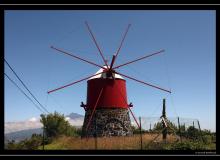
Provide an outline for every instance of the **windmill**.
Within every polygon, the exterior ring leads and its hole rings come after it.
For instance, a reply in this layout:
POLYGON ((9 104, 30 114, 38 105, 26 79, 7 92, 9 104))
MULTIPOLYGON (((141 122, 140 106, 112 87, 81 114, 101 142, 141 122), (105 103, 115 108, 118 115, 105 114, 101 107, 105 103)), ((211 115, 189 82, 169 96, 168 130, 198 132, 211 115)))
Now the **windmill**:
POLYGON ((91 65, 95 66, 100 69, 94 74, 52 90, 48 91, 48 94, 81 82, 87 80, 87 101, 85 105, 82 101, 80 106, 83 107, 85 111, 85 116, 83 125, 82 130, 83 137, 86 136, 88 137, 96 135, 99 136, 121 136, 132 135, 131 124, 129 114, 129 110, 139 128, 140 126, 135 117, 131 109, 133 106, 133 104, 127 102, 126 81, 123 77, 125 77, 129 79, 148 86, 170 93, 172 92, 152 84, 145 82, 124 74, 115 70, 117 69, 130 64, 141 60, 158 54, 164 52, 164 50, 159 51, 136 59, 125 63, 120 65, 114 66, 116 60, 120 50, 122 46, 126 36, 131 25, 129 24, 126 29, 119 46, 116 52, 112 57, 110 65, 106 64, 108 63, 104 57, 102 52, 88 23, 89 22, 84 22, 89 32, 91 37, 95 44, 103 61, 103 66, 75 55, 69 53, 61 49, 51 46, 51 48, 59 52, 85 62, 91 65))

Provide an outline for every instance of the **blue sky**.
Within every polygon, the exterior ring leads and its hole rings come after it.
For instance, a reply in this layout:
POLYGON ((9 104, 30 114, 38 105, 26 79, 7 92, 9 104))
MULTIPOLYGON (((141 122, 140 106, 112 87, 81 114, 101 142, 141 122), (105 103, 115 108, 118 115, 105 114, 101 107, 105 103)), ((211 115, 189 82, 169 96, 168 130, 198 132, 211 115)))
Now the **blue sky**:
MULTIPOLYGON (((117 60, 116 65, 160 50, 165 49, 164 53, 160 54, 118 69, 123 73, 144 81, 161 86, 162 88, 171 89, 172 94, 167 93, 135 82, 127 79, 127 88, 128 100, 134 104, 133 110, 136 116, 153 117, 161 115, 162 101, 163 97, 167 99, 167 113, 168 117, 175 117, 194 118, 199 119, 202 128, 215 130, 216 110, 216 69, 215 15, 215 11, 190 10, 180 11, 173 10, 173 11, 166 10, 114 11, 42 11, 23 11, 5 11, 5 57, 18 74, 43 105, 51 112, 56 111, 66 114, 73 112, 84 115, 84 111, 80 106, 81 101, 86 102, 86 81, 53 93, 48 96, 47 91, 90 75, 96 72, 98 68, 64 55, 59 54, 58 52, 50 48, 51 45, 100 64, 104 64, 88 32, 84 22, 88 21, 105 56, 109 60, 116 51, 127 26, 130 22, 131 26, 117 60)), ((5 121, 18 121, 27 119, 31 117, 37 117, 41 114, 33 105, 12 83, 5 78, 5 121)), ((7 66, 5 64, 5 72, 19 84, 19 82, 7 66)))

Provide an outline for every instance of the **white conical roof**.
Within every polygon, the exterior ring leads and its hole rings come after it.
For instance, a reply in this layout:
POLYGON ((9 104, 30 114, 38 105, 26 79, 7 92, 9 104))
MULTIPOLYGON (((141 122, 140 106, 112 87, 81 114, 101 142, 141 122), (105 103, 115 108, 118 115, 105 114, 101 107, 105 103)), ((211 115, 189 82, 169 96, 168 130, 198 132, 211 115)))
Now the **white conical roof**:
MULTIPOLYGON (((97 74, 103 72, 104 69, 102 68, 100 68, 94 75, 94 76, 88 79, 91 80, 89 79, 101 78, 102 74, 96 75, 97 74)), ((123 77, 118 74, 114 74, 116 75, 113 77, 120 79, 125 79, 123 77)), ((107 66, 105 65, 102 67, 107 68, 107 66)))

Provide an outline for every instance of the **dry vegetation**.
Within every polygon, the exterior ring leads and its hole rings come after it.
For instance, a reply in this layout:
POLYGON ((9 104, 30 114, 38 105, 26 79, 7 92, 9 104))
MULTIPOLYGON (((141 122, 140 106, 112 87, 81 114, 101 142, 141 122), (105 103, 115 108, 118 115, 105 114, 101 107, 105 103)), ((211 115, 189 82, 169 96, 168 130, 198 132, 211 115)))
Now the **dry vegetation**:
MULTIPOLYGON (((125 137, 109 137, 97 138, 97 149, 106 150, 130 150, 128 149, 134 150, 138 150, 142 147, 141 146, 140 140, 141 141, 140 135, 133 135, 135 136, 125 137)), ((85 138, 81 139, 80 137, 68 137, 64 136, 57 139, 51 144, 45 146, 45 149, 62 149, 67 150, 65 149, 74 150, 91 150, 96 149, 96 139, 94 138, 85 138)), ((143 134, 142 138, 143 146, 147 146, 157 135, 158 134, 143 134)), ((170 135, 166 138, 168 142, 173 142, 177 140, 177 139, 174 135, 170 135)), ((158 143, 162 141, 162 135, 161 135, 152 143, 158 143)))

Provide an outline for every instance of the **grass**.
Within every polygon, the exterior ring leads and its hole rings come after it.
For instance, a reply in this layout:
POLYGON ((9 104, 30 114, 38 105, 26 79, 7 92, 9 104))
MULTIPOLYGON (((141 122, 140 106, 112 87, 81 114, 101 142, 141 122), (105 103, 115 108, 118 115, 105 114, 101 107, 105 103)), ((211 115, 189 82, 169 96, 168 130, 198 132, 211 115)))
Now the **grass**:
MULTIPOLYGON (((104 150, 139 150, 141 149, 140 140, 141 142, 140 135, 132 135, 134 136, 124 137, 107 137, 97 138, 97 149, 104 150)), ((96 149, 96 142, 95 138, 90 138, 86 139, 86 138, 81 139, 80 137, 69 137, 63 136, 54 140, 51 144, 45 145, 45 150, 92 150, 96 149)), ((142 139, 144 149, 149 149, 146 147, 148 144, 152 145, 150 142, 155 138, 157 134, 143 134, 142 139)), ((177 140, 175 136, 174 135, 170 135, 166 138, 169 143, 173 143, 177 140)), ((162 136, 159 136, 156 140, 151 143, 157 144, 162 142, 162 136)), ((39 149, 42 149, 42 146, 40 146, 39 149)))
MULTIPOLYGON (((134 136, 126 137, 102 137, 97 138, 97 149, 96 146, 96 142, 95 138, 85 138, 81 139, 80 137, 70 137, 62 136, 54 140, 51 144, 45 145, 45 150, 96 150, 94 149, 103 150, 139 150, 141 149, 140 140, 140 135, 132 135, 134 136)), ((190 141, 186 139, 183 139, 182 142, 178 141, 177 137, 173 135, 169 135, 168 134, 166 143, 165 144, 162 140, 162 135, 160 135, 155 141, 154 138, 155 138, 157 134, 153 134, 145 133, 147 134, 143 134, 142 139, 143 145, 142 145, 144 150, 216 150, 216 144, 214 143, 204 143, 196 141, 190 141)), ((42 150, 42 146, 41 146, 37 149, 42 150)))

